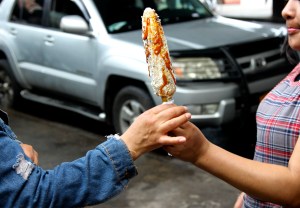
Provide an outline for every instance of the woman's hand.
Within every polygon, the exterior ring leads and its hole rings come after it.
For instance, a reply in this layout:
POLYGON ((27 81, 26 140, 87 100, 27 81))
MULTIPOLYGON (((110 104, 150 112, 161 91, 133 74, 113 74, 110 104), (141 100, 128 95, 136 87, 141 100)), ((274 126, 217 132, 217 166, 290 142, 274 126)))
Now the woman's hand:
POLYGON ((194 164, 196 163, 197 159, 201 157, 205 152, 209 145, 209 143, 205 136, 202 133, 195 125, 190 122, 187 122, 171 132, 172 135, 177 136, 182 136, 186 138, 186 142, 184 144, 176 145, 166 146, 163 148, 173 156, 182 160, 190 162, 194 164))
POLYGON ((134 160, 138 158, 141 155, 145 153, 161 147, 164 145, 173 145, 183 143, 187 140, 182 136, 169 136, 168 133, 173 130, 184 124, 191 118, 191 114, 187 112, 187 108, 182 106, 177 106, 173 104, 162 104, 146 111, 142 114, 141 114, 121 137, 126 144, 134 160))

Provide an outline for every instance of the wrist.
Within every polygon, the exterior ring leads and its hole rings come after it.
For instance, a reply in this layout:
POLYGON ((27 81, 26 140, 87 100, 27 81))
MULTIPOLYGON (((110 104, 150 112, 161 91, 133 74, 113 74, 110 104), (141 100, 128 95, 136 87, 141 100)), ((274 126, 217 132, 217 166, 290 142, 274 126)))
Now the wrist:
POLYGON ((206 140, 206 141, 202 143, 204 144, 201 144, 201 149, 200 147, 198 151, 197 151, 195 160, 192 163, 198 167, 203 167, 201 166, 205 165, 211 146, 211 143, 210 142, 206 140))
POLYGON ((134 148, 132 148, 129 141, 128 140, 127 138, 126 140, 126 136, 121 135, 123 136, 121 136, 117 134, 113 134, 115 135, 110 135, 106 137, 108 138, 112 138, 117 140, 121 140, 125 145, 128 151, 129 152, 132 159, 132 160, 136 160, 139 156, 139 155, 135 150, 134 152, 134 148), (125 140, 124 138, 125 136, 125 140))
POLYGON ((132 139, 133 138, 128 136, 130 135, 126 135, 124 134, 120 136, 118 134, 118 136, 125 144, 126 145, 129 152, 133 160, 136 160, 141 154, 140 152, 139 154, 138 148, 135 148, 135 146, 133 142, 131 141, 132 139))

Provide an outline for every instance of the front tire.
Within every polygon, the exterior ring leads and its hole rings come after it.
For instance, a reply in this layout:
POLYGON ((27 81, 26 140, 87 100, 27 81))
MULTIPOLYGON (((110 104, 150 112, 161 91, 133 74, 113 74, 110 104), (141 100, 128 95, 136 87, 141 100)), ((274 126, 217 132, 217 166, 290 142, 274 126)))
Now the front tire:
POLYGON ((124 88, 117 94, 113 106, 113 121, 114 127, 117 133, 123 134, 134 121, 138 116, 148 109, 153 107, 155 105, 154 104, 151 98, 148 93, 144 90, 140 88, 132 86, 128 86, 124 88))
POLYGON ((20 92, 20 88, 15 79, 12 75, 11 72, 9 64, 6 60, 0 60, 0 108, 3 110, 7 110, 7 109, 12 107, 16 108, 21 105, 20 104, 21 100, 20 92))

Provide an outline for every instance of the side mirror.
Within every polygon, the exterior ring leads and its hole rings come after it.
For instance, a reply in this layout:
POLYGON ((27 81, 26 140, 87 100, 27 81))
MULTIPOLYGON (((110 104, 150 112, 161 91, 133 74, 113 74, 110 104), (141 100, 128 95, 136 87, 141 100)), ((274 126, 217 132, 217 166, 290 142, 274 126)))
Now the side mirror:
POLYGON ((65 32, 79 34, 86 34, 89 30, 88 24, 86 22, 81 16, 75 15, 73 15, 63 16, 60 22, 60 29, 65 32))
POLYGON ((216 0, 200 0, 204 5, 212 11, 215 11, 216 10, 217 2, 216 0))

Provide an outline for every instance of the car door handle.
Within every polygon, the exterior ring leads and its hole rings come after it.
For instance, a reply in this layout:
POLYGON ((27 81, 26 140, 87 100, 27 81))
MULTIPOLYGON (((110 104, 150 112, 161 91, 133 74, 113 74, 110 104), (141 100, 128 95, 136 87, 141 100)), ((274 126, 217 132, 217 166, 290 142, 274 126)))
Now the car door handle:
POLYGON ((10 33, 14 36, 16 36, 18 33, 17 29, 15 28, 10 28, 10 33))
POLYGON ((46 45, 53 45, 54 44, 54 40, 53 36, 49 35, 47 35, 44 40, 46 45))

